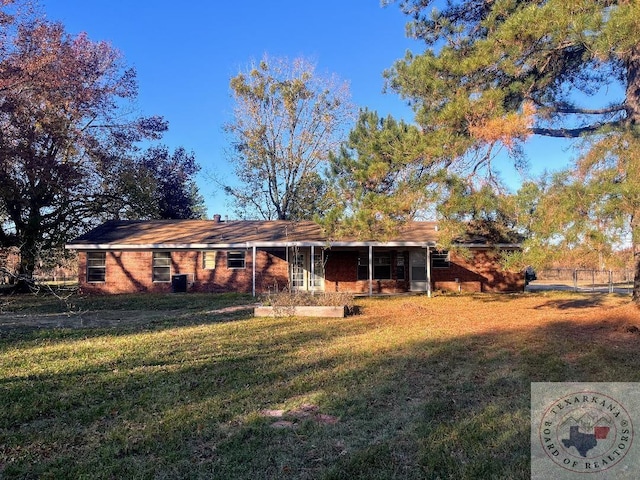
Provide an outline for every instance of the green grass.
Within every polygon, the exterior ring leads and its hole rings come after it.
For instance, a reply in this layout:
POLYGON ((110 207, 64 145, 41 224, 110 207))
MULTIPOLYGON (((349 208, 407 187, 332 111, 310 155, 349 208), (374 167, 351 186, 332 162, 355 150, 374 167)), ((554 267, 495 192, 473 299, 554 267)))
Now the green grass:
MULTIPOLYGON (((165 316, 150 322, 127 322, 104 328, 15 328, 0 335, 0 478, 79 478, 362 479, 452 479, 529 478, 529 390, 531 381, 640 381, 640 337, 621 328, 637 321, 636 311, 623 305, 624 298, 563 295, 415 297, 357 300, 363 314, 343 319, 251 318, 249 313, 214 314, 212 304, 220 307, 251 301, 248 297, 202 295, 126 296, 77 299, 83 311, 94 310, 106 318, 137 310, 152 317, 159 308, 165 316)), ((16 310, 18 314, 52 311, 45 301, 28 298, 16 310)))
POLYGON ((175 310, 190 311, 223 308, 229 306, 249 303, 253 301, 251 295, 232 293, 212 295, 208 294, 148 294, 106 295, 76 295, 58 291, 58 296, 52 295, 21 294, 0 296, 0 304, 5 305, 2 311, 13 313, 37 314, 50 313, 71 313, 88 310, 94 311, 111 310, 145 310, 158 311, 175 310))

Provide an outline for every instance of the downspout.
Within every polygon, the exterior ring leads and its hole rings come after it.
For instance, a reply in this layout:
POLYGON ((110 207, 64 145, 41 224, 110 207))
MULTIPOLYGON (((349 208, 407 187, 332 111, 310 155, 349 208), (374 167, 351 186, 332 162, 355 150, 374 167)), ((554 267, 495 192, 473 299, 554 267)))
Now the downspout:
POLYGON ((256 295, 256 258, 257 254, 255 245, 253 245, 252 250, 252 255, 253 259, 252 262, 252 294, 254 298, 256 295))
POLYGON ((373 281, 373 247, 371 244, 369 247, 369 260, 368 264, 369 274, 369 297, 373 296, 372 295, 373 281))
POLYGON ((428 298, 431 298, 432 294, 431 281, 431 271, 430 250, 429 245, 427 245, 426 250, 426 258, 427 280, 427 294, 428 298))

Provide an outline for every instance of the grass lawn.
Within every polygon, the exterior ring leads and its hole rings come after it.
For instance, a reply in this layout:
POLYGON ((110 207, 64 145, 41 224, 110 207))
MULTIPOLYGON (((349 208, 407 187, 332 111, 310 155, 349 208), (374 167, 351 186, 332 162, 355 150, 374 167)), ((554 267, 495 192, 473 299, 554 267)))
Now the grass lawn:
POLYGON ((174 295, 78 299, 71 315, 58 315, 55 303, 24 297, 5 303, 0 317, 0 478, 89 478, 350 479, 455 479, 530 478, 530 381, 640 381, 640 336, 634 326, 640 326, 640 313, 626 297, 551 293, 543 294, 376 298, 357 300, 361 314, 343 319, 252 318, 248 311, 215 312, 217 308, 252 301, 240 296, 174 295))

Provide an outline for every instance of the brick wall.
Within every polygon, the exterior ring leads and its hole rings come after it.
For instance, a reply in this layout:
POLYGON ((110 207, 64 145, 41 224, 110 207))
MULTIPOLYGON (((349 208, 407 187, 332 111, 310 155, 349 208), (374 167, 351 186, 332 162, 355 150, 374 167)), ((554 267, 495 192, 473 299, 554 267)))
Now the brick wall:
POLYGON ((15 276, 18 272, 20 264, 20 257, 19 250, 13 246, 8 248, 0 248, 0 285, 7 283, 13 283, 15 276))
MULTIPOLYGON (((151 251, 107 251, 106 256, 106 273, 104 282, 87 282, 86 252, 79 252, 79 283, 83 292, 91 293, 173 292, 172 282, 153 282, 152 267, 153 255, 151 251)), ((252 250, 245 250, 245 268, 227 268, 227 251, 216 251, 215 268, 205 269, 203 263, 203 251, 171 251, 171 260, 170 275, 187 274, 187 292, 226 292, 231 291, 251 293, 253 287, 252 270, 252 250)), ((274 285, 285 286, 288 281, 288 270, 283 251, 258 251, 256 256, 256 288, 258 292, 266 291, 274 285)))
MULTIPOLYGON (((366 257, 368 263, 368 252, 346 251, 338 251, 330 250, 328 254, 329 258, 325 270, 325 292, 338 292, 369 293, 369 284, 368 280, 358 280, 357 276, 358 268, 358 257, 362 256, 366 257)), ((408 290, 408 279, 397 279, 397 258, 400 254, 404 259, 405 273, 405 277, 409 276, 408 267, 408 253, 394 250, 387 250, 386 253, 390 254, 391 260, 391 274, 393 278, 384 280, 374 279, 373 284, 373 293, 400 293, 408 290)))
MULTIPOLYGON (((432 286, 436 290, 475 292, 495 292, 522 291, 524 287, 523 272, 506 272, 501 269, 498 256, 490 250, 473 250, 469 259, 452 253, 449 268, 432 270, 432 286)), ((88 283, 86 279, 86 253, 79 252, 79 282, 83 292, 92 293, 172 292, 172 282, 152 282, 152 251, 118 251, 106 253, 106 277, 104 282, 88 283)), ((227 268, 227 251, 220 250, 216 252, 215 269, 205 269, 203 263, 203 253, 199 251, 171 251, 171 275, 187 274, 187 292, 252 292, 252 250, 245 250, 245 268, 227 268)), ((351 251, 327 250, 328 257, 325 269, 325 292, 338 292, 369 293, 369 280, 357 280, 358 258, 363 252, 351 251)), ((257 250, 256 267, 256 289, 258 293, 282 289, 288 286, 288 267, 284 249, 257 250)), ((392 279, 373 281, 373 293, 398 293, 410 290, 408 251, 390 250, 392 279), (405 279, 397 278, 397 256, 404 257, 405 279)))
POLYGON ((473 249, 469 259, 451 252, 449 268, 442 269, 434 268, 431 273, 434 290, 473 292, 512 292, 524 290, 524 272, 512 271, 505 271, 501 268, 499 255, 492 250, 484 249, 473 249))
MULTIPOLYGON (((524 290, 524 276, 522 272, 507 272, 502 269, 499 256, 491 250, 485 249, 473 249, 469 259, 451 252, 449 268, 435 268, 431 269, 432 286, 434 290, 470 292, 511 292, 524 290)), ((330 251, 326 267, 325 290, 329 292, 342 292, 369 293, 369 280, 357 280, 358 252, 350 251, 330 251)), ((391 257, 393 280, 373 280, 373 293, 398 293, 410 291, 409 270, 409 255, 407 251, 390 251, 391 257), (406 279, 396 279, 396 260, 399 255, 404 256, 405 275, 406 279)))

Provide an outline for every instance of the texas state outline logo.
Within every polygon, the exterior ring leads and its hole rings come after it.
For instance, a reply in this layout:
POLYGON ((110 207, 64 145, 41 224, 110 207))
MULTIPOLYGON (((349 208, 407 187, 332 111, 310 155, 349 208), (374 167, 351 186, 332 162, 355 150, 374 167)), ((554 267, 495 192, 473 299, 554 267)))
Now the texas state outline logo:
MULTIPOLYGON (((632 416, 625 405, 626 395, 613 394, 602 388, 595 388, 575 389, 576 385, 566 384, 573 388, 554 398, 547 395, 538 405, 538 414, 536 419, 533 415, 534 389, 532 383, 532 478, 535 478, 536 469, 543 467, 550 468, 549 461, 562 470, 597 478, 601 475, 590 475, 608 471, 617 465, 623 465, 633 445, 634 431, 632 416), (534 451, 543 452, 547 459, 546 465, 540 458, 535 458, 534 451)), ((638 389, 632 395, 638 397, 638 389)), ((563 478, 561 474, 554 478, 563 478)), ((630 467, 637 473, 635 467, 630 467)), ((621 471, 629 469, 624 467, 621 471)))

